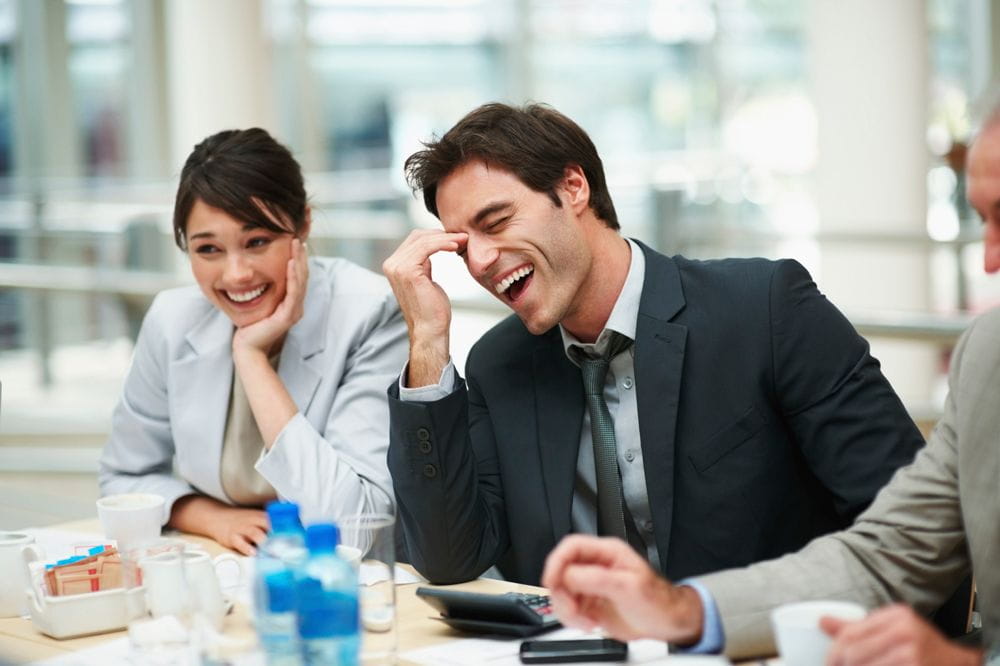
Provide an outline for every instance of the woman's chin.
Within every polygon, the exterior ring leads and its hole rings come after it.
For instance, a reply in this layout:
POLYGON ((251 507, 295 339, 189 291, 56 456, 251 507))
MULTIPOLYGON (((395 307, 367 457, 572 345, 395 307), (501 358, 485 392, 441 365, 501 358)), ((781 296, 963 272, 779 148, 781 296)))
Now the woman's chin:
POLYGON ((225 307, 224 312, 233 323, 236 328, 242 328, 250 326, 259 322, 270 316, 273 312, 274 308, 267 309, 264 307, 259 307, 252 310, 241 310, 231 307, 225 307))

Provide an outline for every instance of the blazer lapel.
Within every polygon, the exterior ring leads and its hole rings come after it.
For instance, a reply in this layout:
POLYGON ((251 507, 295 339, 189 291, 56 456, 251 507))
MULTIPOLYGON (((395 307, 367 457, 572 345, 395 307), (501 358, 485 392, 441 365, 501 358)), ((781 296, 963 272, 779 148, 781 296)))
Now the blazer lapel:
POLYGON ((543 478, 553 533, 555 542, 570 531, 572 501, 584 407, 582 381, 579 369, 568 360, 563 349, 558 329, 554 329, 546 335, 546 340, 536 348, 534 356, 534 382, 536 389, 536 411, 538 427, 538 442, 543 478))
POLYGON ((233 324, 222 312, 213 307, 187 335, 185 339, 193 352, 172 363, 167 396, 173 404, 171 410, 172 426, 178 465, 184 478, 200 491, 220 499, 226 499, 221 483, 220 468, 222 444, 231 390, 233 368, 231 350, 233 324))
POLYGON ((323 376, 323 353, 325 349, 332 291, 324 267, 316 262, 311 262, 309 279, 304 306, 304 316, 289 331, 279 360, 278 373, 294 402, 302 414, 306 414, 323 376))
POLYGON ((684 306, 685 302, 678 269, 672 260, 640 244, 646 259, 645 275, 637 321, 634 362, 636 377, 637 403, 646 484, 662 571, 666 569, 672 524, 674 489, 674 457, 676 427, 686 341, 687 327, 670 321, 684 306))

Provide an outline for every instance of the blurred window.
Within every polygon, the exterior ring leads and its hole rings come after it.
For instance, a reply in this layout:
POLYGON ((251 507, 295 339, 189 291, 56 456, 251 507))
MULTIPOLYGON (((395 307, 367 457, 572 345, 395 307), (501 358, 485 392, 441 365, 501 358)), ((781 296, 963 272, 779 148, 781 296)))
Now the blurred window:
POLYGON ((123 0, 66 0, 66 36, 69 48, 69 69, 76 124, 81 147, 84 170, 87 176, 124 176, 127 172, 125 142, 126 112, 126 84, 128 80, 129 41, 130 25, 128 7, 123 0))
MULTIPOLYGON (((13 0, 0 0, 0 183, 4 183, 0 192, 7 192, 7 178, 12 174, 14 158, 12 105, 14 78, 12 52, 12 44, 16 34, 15 30, 16 26, 14 6, 13 0)), ((4 257, 4 250, 0 247, 0 257, 4 257)))
MULTIPOLYGON (((271 0, 277 26, 301 24, 300 30, 274 30, 278 45, 305 37, 309 81, 315 92, 322 156, 319 168, 335 171, 369 169, 371 179, 390 179, 402 192, 401 162, 431 135, 439 135, 467 111, 488 100, 547 102, 575 119, 590 133, 603 157, 624 231, 663 247, 692 254, 761 253, 761 247, 726 247, 729 226, 793 226, 811 232, 815 219, 805 181, 815 162, 815 118, 806 89, 804 8, 795 0, 641 0, 625 3, 609 0, 271 0)), ((278 80, 294 79, 300 72, 282 71, 278 80)), ((293 68, 301 61, 287 60, 279 66, 293 68)))

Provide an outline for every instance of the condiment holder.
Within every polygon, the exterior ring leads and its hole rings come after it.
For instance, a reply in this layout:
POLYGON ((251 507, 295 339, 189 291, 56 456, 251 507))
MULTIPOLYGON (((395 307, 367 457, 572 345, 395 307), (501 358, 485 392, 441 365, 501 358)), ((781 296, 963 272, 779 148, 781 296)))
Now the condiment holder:
POLYGON ((32 585, 27 592, 29 611, 33 625, 38 631, 57 639, 62 639, 123 629, 133 620, 146 613, 145 591, 143 587, 121 588, 63 596, 53 596, 42 593, 39 585, 32 585))

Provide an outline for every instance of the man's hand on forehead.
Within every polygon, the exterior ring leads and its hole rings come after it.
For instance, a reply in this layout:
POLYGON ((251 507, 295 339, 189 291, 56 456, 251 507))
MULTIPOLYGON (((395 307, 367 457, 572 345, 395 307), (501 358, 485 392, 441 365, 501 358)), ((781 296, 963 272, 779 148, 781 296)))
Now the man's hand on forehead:
POLYGON ((464 232, 460 232, 453 234, 458 245, 454 252, 464 259, 468 243, 469 235, 464 232))

